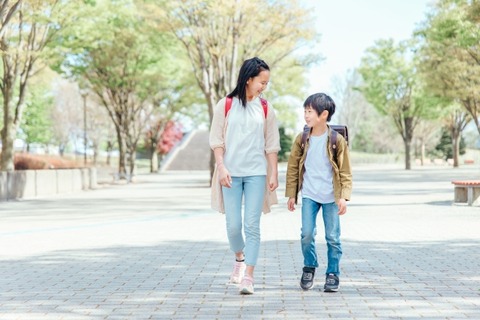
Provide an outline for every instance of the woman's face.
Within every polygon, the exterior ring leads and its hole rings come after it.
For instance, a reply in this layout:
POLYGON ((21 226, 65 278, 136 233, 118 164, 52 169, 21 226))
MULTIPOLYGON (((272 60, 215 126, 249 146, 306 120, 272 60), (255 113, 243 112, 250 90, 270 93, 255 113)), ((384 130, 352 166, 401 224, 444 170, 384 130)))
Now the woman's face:
POLYGON ((265 70, 263 71, 262 71, 255 77, 250 78, 247 82, 246 91, 247 96, 247 100, 251 100, 260 95, 266 88, 269 82, 270 72, 271 71, 265 70))

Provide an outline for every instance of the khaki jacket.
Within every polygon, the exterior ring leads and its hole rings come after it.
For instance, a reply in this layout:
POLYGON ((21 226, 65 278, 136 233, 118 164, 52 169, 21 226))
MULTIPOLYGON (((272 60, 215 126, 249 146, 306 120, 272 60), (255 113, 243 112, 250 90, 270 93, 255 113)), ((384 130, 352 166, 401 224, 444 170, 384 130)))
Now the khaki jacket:
MULTIPOLYGON (((214 114, 210 131, 210 136, 209 140, 212 150, 219 147, 225 149, 226 148, 224 139, 228 122, 228 113, 226 118, 225 115, 225 98, 222 98, 217 104, 214 110, 214 114)), ((274 109, 268 103, 268 110, 264 125, 265 145, 265 154, 276 153, 280 150, 280 145, 279 132, 274 109)), ((211 196, 211 208, 224 214, 225 212, 223 198, 222 188, 218 179, 217 167, 216 166, 212 177, 211 196)), ((263 209, 262 208, 263 213, 267 213, 271 211, 271 206, 278 203, 276 191, 271 192, 268 187, 268 183, 272 168, 268 167, 267 172, 263 209)))
MULTIPOLYGON (((341 134, 337 134, 337 164, 333 158, 332 149, 330 143, 332 129, 328 128, 327 153, 334 172, 333 173, 333 183, 335 200, 338 204, 338 200, 342 198, 346 200, 350 200, 352 187, 352 175, 348 147, 344 138, 341 134)), ((298 193, 302 190, 303 177, 305 169, 304 165, 309 145, 309 137, 308 137, 303 151, 302 152, 301 144, 302 132, 296 138, 291 149, 286 176, 286 187, 285 196, 289 198, 295 198, 295 204, 298 200, 298 193)))

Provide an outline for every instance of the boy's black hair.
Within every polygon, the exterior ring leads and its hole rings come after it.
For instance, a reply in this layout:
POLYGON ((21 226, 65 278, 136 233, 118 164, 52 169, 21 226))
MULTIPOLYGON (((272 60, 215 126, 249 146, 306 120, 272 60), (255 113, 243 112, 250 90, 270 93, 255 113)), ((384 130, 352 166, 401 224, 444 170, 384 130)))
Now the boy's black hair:
POLYGON ((260 72, 267 70, 269 71, 270 69, 266 62, 261 59, 257 57, 253 57, 255 58, 248 59, 244 61, 240 69, 236 86, 234 90, 226 96, 231 97, 238 96, 244 107, 246 107, 247 101, 246 93, 246 89, 247 81, 251 78, 258 76, 260 72))
POLYGON ((311 95, 305 100, 304 104, 304 108, 311 107, 316 111, 319 116, 326 109, 328 112, 327 122, 329 122, 335 111, 336 106, 332 98, 324 93, 317 93, 311 95))

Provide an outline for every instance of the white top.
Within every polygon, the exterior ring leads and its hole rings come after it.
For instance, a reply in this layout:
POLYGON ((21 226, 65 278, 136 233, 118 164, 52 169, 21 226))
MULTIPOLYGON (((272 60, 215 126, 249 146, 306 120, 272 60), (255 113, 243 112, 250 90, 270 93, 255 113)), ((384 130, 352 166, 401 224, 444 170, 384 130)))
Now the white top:
POLYGON ((231 176, 244 177, 244 176, 263 175, 267 175, 267 165, 265 155, 265 143, 264 130, 265 116, 261 102, 258 97, 247 103, 246 107, 243 107, 239 99, 235 96, 232 100, 232 104, 227 116, 228 120, 228 125, 226 129, 224 163, 231 176))
POLYGON ((305 170, 302 188, 302 196, 323 204, 335 202, 333 187, 333 169, 328 157, 327 150, 328 130, 320 136, 310 136, 308 152, 305 161, 305 170))

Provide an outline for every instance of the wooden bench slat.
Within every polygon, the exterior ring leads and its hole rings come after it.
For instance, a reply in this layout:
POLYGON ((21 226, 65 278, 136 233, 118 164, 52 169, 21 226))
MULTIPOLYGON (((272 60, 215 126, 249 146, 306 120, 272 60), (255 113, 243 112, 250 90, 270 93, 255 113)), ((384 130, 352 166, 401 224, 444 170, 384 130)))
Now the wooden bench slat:
POLYGON ((457 185, 463 185, 480 186, 480 180, 455 180, 457 181, 452 181, 452 184, 457 185))

